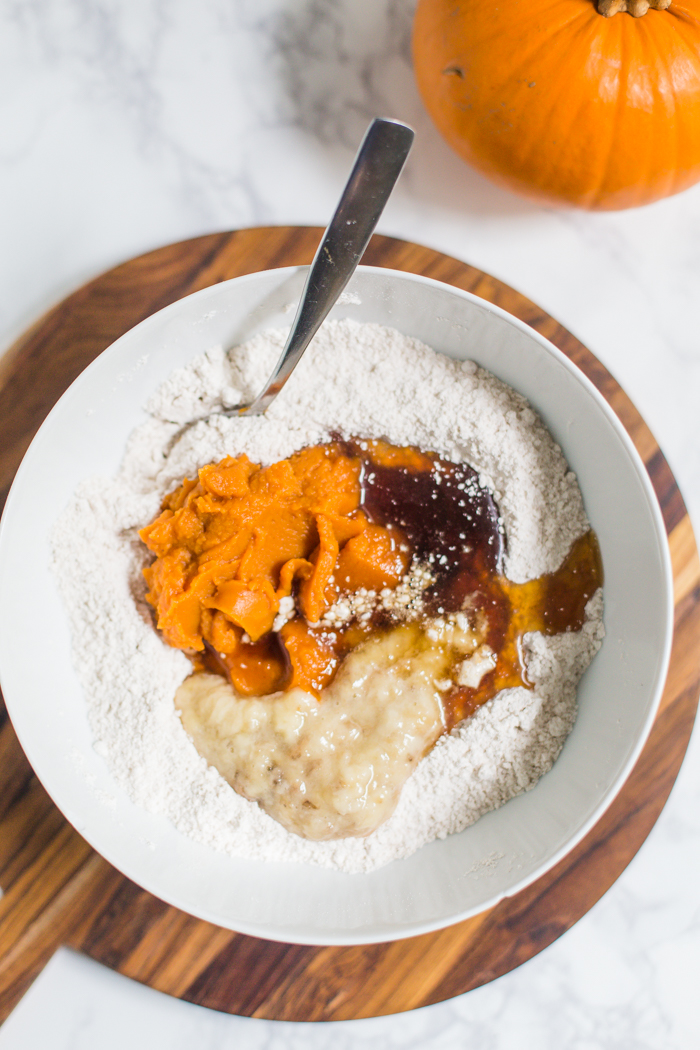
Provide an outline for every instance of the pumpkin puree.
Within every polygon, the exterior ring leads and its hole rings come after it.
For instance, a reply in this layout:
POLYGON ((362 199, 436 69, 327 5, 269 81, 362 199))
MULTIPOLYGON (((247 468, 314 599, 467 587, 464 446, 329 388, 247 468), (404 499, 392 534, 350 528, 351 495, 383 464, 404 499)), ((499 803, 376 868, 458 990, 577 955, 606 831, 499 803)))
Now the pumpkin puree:
MULTIPOLYGON (((157 559, 143 571, 149 588, 147 599, 157 612, 157 625, 167 643, 194 655, 205 650, 217 654, 238 693, 251 697, 297 686, 316 695, 331 680, 339 662, 336 652, 310 629, 342 592, 396 587, 410 563, 411 550, 401 529, 371 523, 360 506, 362 462, 336 442, 302 450, 266 468, 251 462, 247 456, 229 457, 199 469, 197 481, 187 479, 164 499, 160 516, 138 533, 157 559), (282 600, 294 592, 300 614, 273 631, 282 600)), ((370 442, 373 461, 425 470, 432 460, 411 449, 397 449, 380 442, 370 442)))

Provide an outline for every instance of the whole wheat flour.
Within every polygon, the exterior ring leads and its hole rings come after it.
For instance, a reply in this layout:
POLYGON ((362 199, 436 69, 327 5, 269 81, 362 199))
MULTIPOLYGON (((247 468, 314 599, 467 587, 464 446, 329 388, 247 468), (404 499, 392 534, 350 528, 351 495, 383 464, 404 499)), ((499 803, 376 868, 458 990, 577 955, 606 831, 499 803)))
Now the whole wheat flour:
POLYGON ((286 337, 283 331, 264 332, 228 354, 216 347, 172 374, 148 404, 150 419, 132 435, 118 476, 86 480, 58 522, 53 533, 53 563, 70 615, 76 667, 85 692, 96 749, 136 804, 167 816, 182 833, 217 850, 260 860, 309 862, 350 872, 369 871, 410 854, 429 841, 456 832, 535 784, 556 759, 575 718, 577 681, 602 642, 602 592, 589 601, 583 630, 558 636, 526 635, 527 674, 536 688, 504 690, 449 736, 442 737, 404 787, 397 809, 387 822, 369 836, 317 843, 294 836, 238 794, 200 757, 185 732, 173 705, 174 692, 192 668, 184 654, 163 644, 154 628, 141 573, 146 558, 136 531, 156 515, 163 495, 205 463, 245 452, 253 461, 269 464, 304 446, 327 441, 331 432, 417 446, 472 465, 498 500, 507 542, 505 573, 517 583, 557 569, 574 541, 589 528, 578 486, 556 443, 523 397, 472 362, 456 362, 393 330, 346 320, 326 323, 265 417, 213 418, 183 430, 183 423, 221 407, 251 400, 272 370, 286 337))

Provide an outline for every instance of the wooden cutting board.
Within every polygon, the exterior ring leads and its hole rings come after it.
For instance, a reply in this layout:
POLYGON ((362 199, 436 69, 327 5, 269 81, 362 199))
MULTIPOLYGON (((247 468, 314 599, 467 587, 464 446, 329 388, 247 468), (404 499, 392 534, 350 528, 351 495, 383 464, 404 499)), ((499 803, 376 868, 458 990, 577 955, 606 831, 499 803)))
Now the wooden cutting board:
MULTIPOLYGON (((195 1003, 236 1014, 283 1020, 335 1020, 388 1014, 438 1002, 493 980, 531 958, 572 926, 607 891, 639 849, 659 815, 678 772, 692 728, 700 685, 700 565, 688 514, 668 466, 651 433, 619 385, 589 351, 545 312, 499 281, 459 261, 418 245, 375 235, 364 262, 424 274, 472 292, 508 310, 551 340, 590 377, 620 417, 644 460, 660 502, 669 538, 675 581, 675 635, 668 682, 650 738, 625 787, 600 822, 571 854, 532 886, 481 915, 444 930, 402 942, 346 948, 301 946, 262 941, 218 928, 174 909, 136 886, 95 853, 51 803, 21 751, 4 707, 0 704, 0 946, 0 1021, 6 1016, 57 947, 64 943, 149 986, 195 1003)), ((186 294, 231 277, 268 268, 310 262, 321 234, 320 229, 273 227, 210 235, 168 246, 125 263, 78 290, 37 322, 0 362, 0 500, 4 503, 13 475, 38 426, 66 387, 105 347, 143 318, 186 294)))

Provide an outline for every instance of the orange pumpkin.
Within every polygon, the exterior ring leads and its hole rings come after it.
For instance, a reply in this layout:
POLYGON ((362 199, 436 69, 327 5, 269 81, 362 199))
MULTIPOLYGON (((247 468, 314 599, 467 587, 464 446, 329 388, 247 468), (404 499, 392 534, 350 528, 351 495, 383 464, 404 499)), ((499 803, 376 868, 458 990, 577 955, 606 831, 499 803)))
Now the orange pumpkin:
POLYGON ((684 190, 700 179, 700 0, 493 0, 419 0, 414 25, 413 50, 417 83, 430 114, 447 141, 466 160, 488 176, 520 192, 541 199, 595 209, 619 209, 641 205, 684 190))

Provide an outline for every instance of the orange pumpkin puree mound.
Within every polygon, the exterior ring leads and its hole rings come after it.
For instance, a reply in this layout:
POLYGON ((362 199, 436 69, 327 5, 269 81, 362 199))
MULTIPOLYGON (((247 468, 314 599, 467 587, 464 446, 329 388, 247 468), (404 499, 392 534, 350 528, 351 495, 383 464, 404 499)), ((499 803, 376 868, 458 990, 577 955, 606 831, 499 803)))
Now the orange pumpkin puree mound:
MULTIPOLYGON (((242 695, 260 695, 297 685, 317 695, 334 674, 339 661, 335 653, 312 629, 340 593, 397 586, 410 561, 410 550, 400 530, 370 523, 361 508, 361 459, 347 454, 338 442, 303 449, 288 458, 264 468, 244 456, 229 457, 199 469, 197 481, 187 479, 164 499, 160 516, 139 533, 156 560, 143 571, 149 588, 147 599, 156 611, 157 626, 168 644, 192 654, 208 649, 242 695), (300 615, 273 632, 281 600, 294 594, 300 615)), ((376 456, 383 454, 416 470, 415 453, 372 442, 376 456)))

